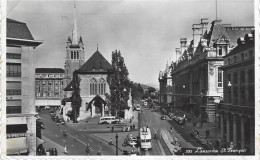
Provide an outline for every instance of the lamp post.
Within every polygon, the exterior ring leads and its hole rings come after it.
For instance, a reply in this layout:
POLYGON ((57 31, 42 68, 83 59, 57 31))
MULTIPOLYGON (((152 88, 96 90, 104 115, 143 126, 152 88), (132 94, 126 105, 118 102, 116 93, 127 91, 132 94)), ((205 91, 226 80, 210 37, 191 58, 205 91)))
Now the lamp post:
POLYGON ((116 141, 116 154, 118 157, 118 134, 116 132, 116 137, 115 135, 116 141))

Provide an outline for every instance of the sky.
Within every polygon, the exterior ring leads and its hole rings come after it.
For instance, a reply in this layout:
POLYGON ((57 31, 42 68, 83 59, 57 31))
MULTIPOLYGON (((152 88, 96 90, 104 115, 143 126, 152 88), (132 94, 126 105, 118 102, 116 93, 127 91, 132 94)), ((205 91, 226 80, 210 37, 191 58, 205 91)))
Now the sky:
MULTIPOLYGON (((97 49, 97 44, 102 55, 111 63, 111 55, 114 50, 119 50, 124 58, 129 72, 129 79, 138 83, 147 84, 157 88, 159 84, 158 79, 159 71, 164 70, 167 62, 175 61, 175 49, 180 46, 180 38, 187 38, 189 43, 192 39, 192 24, 200 23, 200 18, 209 18, 210 24, 216 17, 217 10, 217 18, 222 20, 224 24, 232 24, 232 26, 254 26, 254 0, 217 0, 217 5, 215 0, 114 0, 76 0, 77 35, 83 37, 86 61, 97 49)), ((39 0, 7 0, 7 18, 18 20, 26 23, 30 30, 35 40, 42 40, 44 43, 37 47, 35 51, 35 68, 43 67, 50 68, 48 67, 64 68, 66 49, 66 44, 68 37, 72 35, 73 21, 73 0, 61 1, 39 0)))

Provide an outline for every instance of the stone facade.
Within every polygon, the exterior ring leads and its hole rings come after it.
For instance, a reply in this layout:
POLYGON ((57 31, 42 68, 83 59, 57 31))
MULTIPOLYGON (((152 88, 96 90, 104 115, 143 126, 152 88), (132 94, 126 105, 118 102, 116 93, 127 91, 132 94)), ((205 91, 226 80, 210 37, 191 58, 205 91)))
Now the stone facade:
POLYGON ((35 101, 35 105, 38 106, 59 106, 61 105, 61 101, 64 97, 63 88, 65 87, 63 86, 64 80, 64 70, 60 68, 36 68, 35 79, 35 97, 36 97, 35 101))
POLYGON ((181 49, 176 49, 176 55, 178 55, 178 59, 172 66, 172 79, 173 85, 174 107, 178 108, 190 113, 194 114, 195 117, 200 117, 203 122, 214 122, 217 120, 216 109, 216 104, 219 103, 223 95, 223 72, 220 68, 223 64, 223 57, 236 46, 235 42, 237 37, 253 30, 253 27, 232 27, 221 24, 221 20, 216 20, 211 23, 211 26, 208 25, 207 19, 202 19, 200 24, 193 25, 193 39, 189 46, 183 45, 187 43, 182 39, 180 40, 181 44, 181 49))
POLYGON ((224 71, 224 100, 219 104, 219 108, 221 132, 221 138, 225 139, 228 142, 233 142, 235 148, 245 149, 246 148, 249 154, 253 155, 255 152, 255 80, 254 69, 255 51, 254 36, 254 32, 237 39, 238 45, 229 54, 224 57, 224 65, 222 68, 224 71))
POLYGON ((35 81, 34 77, 35 73, 34 66, 34 56, 35 48, 43 42, 34 40, 26 24, 25 23, 9 19, 7 19, 7 35, 6 70, 6 89, 7 93, 6 96, 6 100, 7 142, 7 155, 19 155, 21 154, 36 155, 36 118, 34 117, 36 113, 35 108, 35 96, 34 87, 35 81), (23 128, 23 130, 17 130, 18 127, 23 128))

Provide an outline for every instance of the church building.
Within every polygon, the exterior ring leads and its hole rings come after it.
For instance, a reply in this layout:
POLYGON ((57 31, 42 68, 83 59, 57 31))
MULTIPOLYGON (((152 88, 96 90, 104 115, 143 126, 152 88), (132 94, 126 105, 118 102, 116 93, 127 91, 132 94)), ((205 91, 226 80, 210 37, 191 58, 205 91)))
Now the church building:
MULTIPOLYGON (((90 117, 94 117, 95 115, 104 116, 108 111, 108 107, 106 107, 106 98, 105 94, 109 93, 109 86, 107 82, 107 78, 108 70, 111 66, 109 62, 105 59, 101 53, 99 52, 98 47, 95 53, 85 62, 84 61, 85 52, 84 51, 84 46, 83 41, 81 36, 78 40, 77 36, 76 15, 75 13, 76 7, 74 4, 74 24, 72 34, 72 40, 69 36, 68 38, 66 50, 65 71, 65 77, 64 81, 66 88, 64 89, 65 93, 65 98, 71 98, 73 91, 72 85, 73 73, 78 75, 80 79, 80 94, 82 101, 79 115, 79 119, 84 119, 90 117)), ((67 113, 72 111, 71 102, 67 102, 65 107, 64 105, 63 116, 67 120, 67 113)))

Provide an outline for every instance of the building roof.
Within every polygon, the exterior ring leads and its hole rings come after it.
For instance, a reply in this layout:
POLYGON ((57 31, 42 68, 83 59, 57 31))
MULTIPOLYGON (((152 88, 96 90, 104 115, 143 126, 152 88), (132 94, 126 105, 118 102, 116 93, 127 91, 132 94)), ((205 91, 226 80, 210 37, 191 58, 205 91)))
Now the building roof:
POLYGON ((60 68, 36 68, 35 71, 35 73, 65 73, 64 69, 60 68))
POLYGON ((76 73, 90 73, 103 72, 107 72, 108 69, 111 68, 111 64, 105 59, 101 53, 97 50, 82 66, 82 67, 77 70, 76 73))
POLYGON ((208 42, 208 46, 213 46, 213 44, 219 37, 223 35, 228 37, 229 39, 231 49, 237 45, 237 39, 238 37, 242 37, 246 34, 251 32, 255 28, 251 26, 226 26, 222 24, 218 23, 222 21, 213 21, 209 32, 207 36, 208 42))
POLYGON ((62 90, 66 91, 73 91, 72 81, 66 86, 67 87, 62 90))
POLYGON ((7 18, 7 32, 6 37, 9 38, 25 39, 28 40, 34 40, 34 39, 31 33, 26 24, 26 23, 21 22, 11 19, 7 18))

